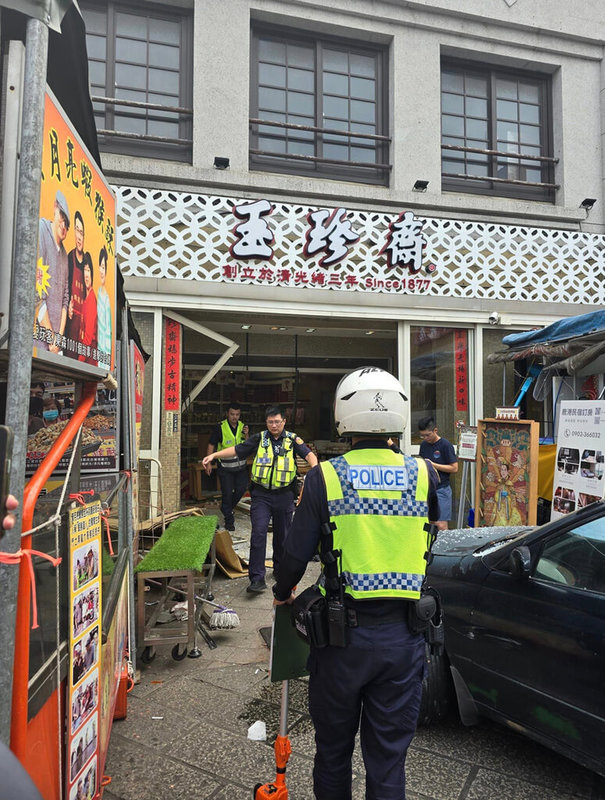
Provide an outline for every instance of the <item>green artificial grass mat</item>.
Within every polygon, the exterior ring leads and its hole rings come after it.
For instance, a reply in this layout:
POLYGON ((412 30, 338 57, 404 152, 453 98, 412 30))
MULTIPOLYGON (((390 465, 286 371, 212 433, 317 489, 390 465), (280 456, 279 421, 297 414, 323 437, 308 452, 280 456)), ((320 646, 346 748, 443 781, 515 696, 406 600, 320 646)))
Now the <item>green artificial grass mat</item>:
POLYGON ((135 568, 135 572, 169 571, 176 570, 193 570, 202 571, 209 550, 214 536, 217 520, 216 516, 193 516, 179 518, 170 523, 163 534, 149 552, 135 568))

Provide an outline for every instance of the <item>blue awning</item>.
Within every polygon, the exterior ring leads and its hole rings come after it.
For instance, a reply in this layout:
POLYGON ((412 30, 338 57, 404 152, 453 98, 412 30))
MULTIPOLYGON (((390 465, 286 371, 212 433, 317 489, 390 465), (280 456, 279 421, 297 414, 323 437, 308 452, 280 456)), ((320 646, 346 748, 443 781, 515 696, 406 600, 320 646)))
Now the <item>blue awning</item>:
POLYGON ((602 332, 605 339, 605 309, 586 314, 560 320, 542 329, 526 331, 510 334, 504 337, 502 342, 510 348, 519 348, 533 344, 561 341, 586 335, 602 332))

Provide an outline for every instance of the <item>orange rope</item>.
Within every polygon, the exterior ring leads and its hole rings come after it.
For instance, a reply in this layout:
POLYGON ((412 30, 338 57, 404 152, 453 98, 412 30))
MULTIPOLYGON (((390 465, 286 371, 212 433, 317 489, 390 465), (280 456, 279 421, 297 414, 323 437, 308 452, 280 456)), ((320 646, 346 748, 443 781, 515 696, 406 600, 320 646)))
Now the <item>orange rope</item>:
POLYGON ((111 556, 114 556, 114 552, 112 544, 109 521, 110 508, 106 508, 101 510, 101 516, 105 523, 106 532, 109 552, 111 556))
POLYGON ((55 558, 45 553, 31 549, 21 549, 13 553, 0 552, 0 562, 9 565, 14 565, 19 564, 24 557, 27 561, 30 575, 30 580, 32 604, 32 629, 38 629, 37 600, 35 578, 32 556, 36 555, 44 559, 50 561, 56 568, 61 563, 62 558, 55 558))

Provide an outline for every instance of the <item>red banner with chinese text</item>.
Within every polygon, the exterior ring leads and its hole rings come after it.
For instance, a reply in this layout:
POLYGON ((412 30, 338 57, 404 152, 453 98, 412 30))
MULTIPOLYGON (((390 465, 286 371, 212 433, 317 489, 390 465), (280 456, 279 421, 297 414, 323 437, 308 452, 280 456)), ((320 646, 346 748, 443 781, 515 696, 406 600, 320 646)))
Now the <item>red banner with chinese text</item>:
POLYGON ((181 325, 174 320, 166 319, 164 325, 164 411, 180 411, 181 373, 181 325))
POLYGON ((455 357, 455 380, 456 402, 456 411, 461 412, 468 412, 468 332, 465 330, 454 330, 455 357))

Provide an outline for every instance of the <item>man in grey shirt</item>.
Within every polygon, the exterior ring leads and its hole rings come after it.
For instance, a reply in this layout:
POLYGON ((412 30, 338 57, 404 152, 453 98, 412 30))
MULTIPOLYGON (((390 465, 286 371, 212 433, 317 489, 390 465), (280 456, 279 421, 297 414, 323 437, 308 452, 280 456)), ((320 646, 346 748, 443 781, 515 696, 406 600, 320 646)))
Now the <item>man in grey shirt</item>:
POLYGON ((40 219, 39 228, 39 248, 38 257, 48 269, 48 286, 42 282, 41 291, 37 297, 36 316, 37 325, 34 334, 37 346, 41 349, 56 353, 60 352, 63 348, 62 340, 66 324, 69 301, 68 268, 67 254, 63 243, 69 230, 70 220, 67 200, 59 189, 55 196, 53 220, 40 219))

